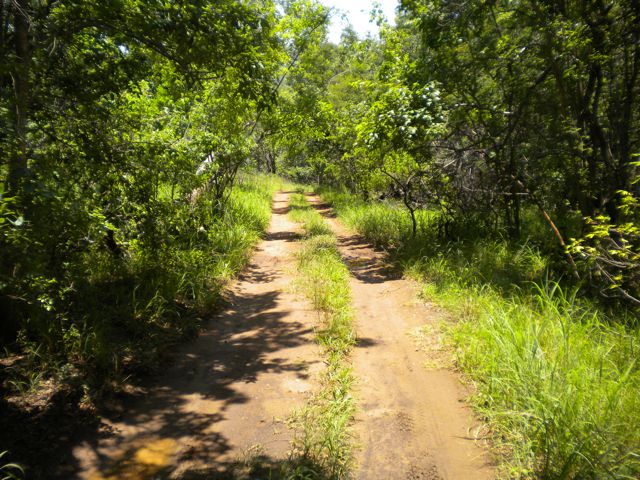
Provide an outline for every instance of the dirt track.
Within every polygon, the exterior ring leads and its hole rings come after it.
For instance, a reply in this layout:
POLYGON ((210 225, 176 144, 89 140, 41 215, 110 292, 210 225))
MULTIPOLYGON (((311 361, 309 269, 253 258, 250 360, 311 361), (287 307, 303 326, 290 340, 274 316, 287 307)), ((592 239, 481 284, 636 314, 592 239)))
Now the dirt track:
POLYGON ((136 395, 124 401, 116 411, 105 412, 103 419, 108 435, 93 442, 86 442, 75 449, 77 477, 86 480, 143 480, 161 478, 235 478, 241 475, 245 461, 257 456, 267 466, 275 466, 287 457, 293 433, 285 423, 295 408, 303 405, 311 393, 316 373, 323 368, 319 349, 314 341, 313 328, 316 316, 289 288, 295 265, 294 252, 297 246, 298 227, 287 218, 288 194, 276 194, 272 220, 266 239, 260 243, 249 266, 229 291, 227 308, 213 318, 199 338, 179 353, 166 373, 153 380, 136 395))
MULTIPOLYGON (((287 218, 288 194, 280 193, 275 198, 272 222, 266 239, 259 245, 248 269, 232 286, 225 310, 211 319, 203 335, 176 355, 174 363, 161 375, 103 415, 104 435, 76 446, 74 453, 75 464, 62 466, 68 477, 86 480, 123 480, 244 478, 246 459, 258 459, 266 472, 287 458, 294 433, 285 423, 294 409, 304 404, 314 389, 323 364, 312 334, 317 317, 302 300, 291 292, 299 228, 287 218)), ((472 438, 475 425, 471 412, 463 403, 465 393, 455 374, 446 368, 426 367, 427 357, 411 335, 438 320, 437 312, 417 300, 415 284, 397 276, 385 261, 385 257, 341 225, 315 195, 308 198, 325 217, 337 235, 339 248, 352 274, 351 284, 359 342, 352 355, 358 411, 354 426, 357 455, 353 477, 361 479, 422 479, 487 480, 495 476, 487 455, 472 438)), ((269 478, 267 473, 255 474, 251 478, 269 478)))

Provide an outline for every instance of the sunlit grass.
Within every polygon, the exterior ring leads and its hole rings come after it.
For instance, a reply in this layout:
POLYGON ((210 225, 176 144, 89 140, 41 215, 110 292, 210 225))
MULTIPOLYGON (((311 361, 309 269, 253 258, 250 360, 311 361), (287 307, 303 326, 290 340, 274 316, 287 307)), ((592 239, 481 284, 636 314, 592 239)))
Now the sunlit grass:
POLYGON ((324 220, 322 218, 309 204, 306 200, 304 194, 299 192, 290 195, 290 206, 289 217, 295 222, 302 223, 306 234, 308 236, 331 234, 331 230, 324 220))
POLYGON ((424 288, 424 295, 446 307, 455 323, 449 325, 447 339, 456 352, 458 364, 475 386, 474 405, 491 428, 495 446, 503 456, 502 473, 509 478, 634 478, 640 470, 640 435, 637 429, 630 429, 625 426, 640 423, 640 373, 637 363, 639 334, 609 322, 596 311, 582 305, 555 284, 506 299, 494 289, 460 285, 453 281, 437 286, 427 282, 424 288))
POLYGON ((451 322, 445 325, 447 342, 455 352, 458 365, 475 388, 472 403, 490 428, 493 443, 501 459, 500 475, 505 478, 578 479, 637 479, 640 474, 640 371, 638 364, 640 332, 602 313, 584 299, 579 299, 549 279, 549 260, 530 243, 513 244, 502 240, 470 239, 444 243, 437 234, 434 214, 422 213, 418 237, 411 239, 407 214, 393 204, 369 205, 347 194, 323 191, 323 198, 331 203, 341 219, 368 239, 388 249, 407 274, 422 282, 424 296, 446 308, 451 322))
POLYGON ((24 469, 19 465, 15 463, 6 463, 3 457, 7 456, 9 452, 3 450, 0 454, 0 477, 3 480, 22 480, 24 477, 24 469))

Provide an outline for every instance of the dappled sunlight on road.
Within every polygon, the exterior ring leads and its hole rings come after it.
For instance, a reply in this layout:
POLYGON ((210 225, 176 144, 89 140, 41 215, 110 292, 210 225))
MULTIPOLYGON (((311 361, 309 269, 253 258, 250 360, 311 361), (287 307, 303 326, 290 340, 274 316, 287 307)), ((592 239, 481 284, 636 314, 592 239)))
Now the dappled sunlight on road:
POLYGON ((103 474, 95 474, 90 477, 90 480, 145 480, 153 478, 164 469, 170 465, 172 458, 178 450, 178 444, 175 439, 167 438, 161 438, 147 441, 142 445, 127 448, 117 455, 113 467, 103 474))

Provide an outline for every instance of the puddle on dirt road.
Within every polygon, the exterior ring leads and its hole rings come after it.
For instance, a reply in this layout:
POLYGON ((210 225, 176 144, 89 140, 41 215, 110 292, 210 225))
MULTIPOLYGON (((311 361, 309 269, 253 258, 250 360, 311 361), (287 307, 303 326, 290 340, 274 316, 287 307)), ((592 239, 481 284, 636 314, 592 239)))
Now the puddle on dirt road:
POLYGON ((178 449, 178 443, 173 439, 157 439, 138 443, 137 446, 133 446, 128 448, 115 457, 114 465, 104 472, 95 474, 89 477, 90 480, 147 480, 151 479, 170 465, 171 461, 178 449))

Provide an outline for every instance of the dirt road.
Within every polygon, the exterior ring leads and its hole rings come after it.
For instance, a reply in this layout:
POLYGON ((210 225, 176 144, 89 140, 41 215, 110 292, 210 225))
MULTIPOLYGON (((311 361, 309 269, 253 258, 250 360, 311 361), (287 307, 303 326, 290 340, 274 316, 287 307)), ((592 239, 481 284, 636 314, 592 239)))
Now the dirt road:
POLYGON ((260 243, 248 268, 232 287, 225 310, 211 319, 208 326, 198 339, 176 355, 174 364, 165 373, 122 403, 117 410, 104 413, 103 421, 109 434, 92 442, 85 442, 73 451, 77 465, 67 467, 83 480, 143 480, 161 478, 241 478, 246 460, 258 458, 268 468, 287 458, 293 433, 285 423, 294 409, 304 404, 311 393, 316 375, 323 367, 319 350, 313 338, 313 327, 316 316, 289 288, 295 266, 294 252, 297 246, 298 227, 287 218, 288 193, 276 194, 271 224, 266 239, 260 243))
MULTIPOLYGON (((466 394, 457 376, 448 369, 427 365, 427 358, 415 336, 425 325, 432 336, 438 331, 436 323, 441 317, 437 312, 418 299, 416 283, 399 277, 389 266, 383 253, 375 250, 360 237, 347 230, 332 216, 331 211, 317 196, 311 194, 308 198, 325 217, 337 236, 339 249, 352 274, 351 285, 359 342, 353 354, 354 374, 356 378, 358 411, 355 427, 360 448, 356 463, 355 477, 361 479, 488 480, 494 478, 495 472, 486 453, 472 438, 477 425, 470 410, 463 402, 466 394)), ((425 338, 422 342, 431 343, 433 339, 425 338)))
MULTIPOLYGON (((296 271, 294 254, 299 245, 299 228, 287 218, 288 193, 276 194, 272 220, 266 239, 258 247, 247 270, 232 286, 225 310, 211 319, 202 336, 179 352, 167 371, 102 415, 104 435, 76 446, 73 465, 63 465, 64 478, 88 480, 209 479, 270 478, 268 472, 288 457, 293 433, 286 423, 294 409, 305 404, 314 390, 324 365, 312 335, 317 316, 289 287, 296 271), (247 460, 256 461, 260 466, 248 469, 247 460)), ((465 392, 455 374, 448 369, 425 365, 427 358, 412 335, 439 320, 439 314, 417 299, 415 284, 396 275, 379 252, 337 222, 316 195, 308 197, 336 232, 340 251, 352 274, 351 285, 359 343, 351 355, 356 379, 357 413, 354 426, 357 456, 352 477, 367 480, 404 479, 488 480, 495 476, 485 451, 472 439, 475 425, 471 412, 463 403, 465 392)))

